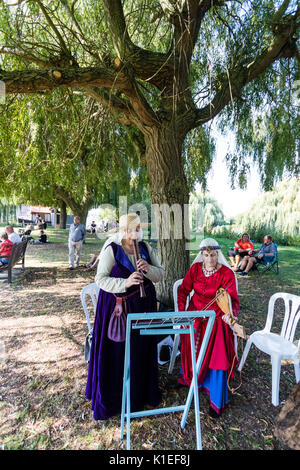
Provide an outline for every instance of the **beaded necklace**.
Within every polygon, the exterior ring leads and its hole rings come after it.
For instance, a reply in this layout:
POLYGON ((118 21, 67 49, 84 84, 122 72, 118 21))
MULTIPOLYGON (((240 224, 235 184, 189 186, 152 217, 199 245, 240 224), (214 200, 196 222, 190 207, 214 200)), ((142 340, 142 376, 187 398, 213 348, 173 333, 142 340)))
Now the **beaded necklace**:
POLYGON ((204 273, 205 277, 208 277, 214 274, 219 269, 218 265, 212 270, 207 270, 204 265, 204 262, 202 265, 203 275, 204 273))

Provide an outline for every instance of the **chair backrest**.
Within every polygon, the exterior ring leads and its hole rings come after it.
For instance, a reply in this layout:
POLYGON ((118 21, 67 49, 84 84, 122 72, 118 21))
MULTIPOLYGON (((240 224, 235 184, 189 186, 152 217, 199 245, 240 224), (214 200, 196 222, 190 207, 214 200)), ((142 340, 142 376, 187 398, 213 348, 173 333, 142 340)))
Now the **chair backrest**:
POLYGON ((95 316, 97 304, 99 291, 100 289, 96 283, 91 283, 83 288, 81 292, 81 301, 86 318, 89 332, 93 331, 92 330, 90 319, 89 310, 87 306, 86 297, 86 296, 90 296, 91 299, 93 304, 94 310, 94 314, 95 316))
POLYGON ((274 244, 275 248, 275 252, 273 257, 267 257, 265 256, 261 261, 263 265, 267 265, 271 263, 274 263, 278 261, 278 246, 275 242, 274 244))
POLYGON ((275 254, 273 260, 277 260, 278 258, 278 247, 277 243, 274 243, 275 249, 275 254))
POLYGON ((10 266, 14 266, 18 261, 24 257, 27 245, 27 240, 16 243, 14 243, 12 247, 11 254, 9 260, 9 264, 10 266))
MULTIPOLYGON (((285 309, 284 318, 281 330, 280 336, 289 341, 293 343, 296 330, 297 324, 300 318, 300 296, 288 293, 279 292, 274 294, 270 297, 268 309, 268 313, 266 323, 264 330, 270 332, 273 320, 275 303, 278 299, 282 299, 285 305, 285 309)), ((299 343, 300 345, 300 338, 299 343)))
MULTIPOLYGON (((176 312, 180 311, 178 309, 178 304, 177 299, 178 289, 181 284, 182 284, 183 280, 184 279, 180 279, 174 282, 173 289, 174 307, 174 311, 176 312)), ((186 303, 186 308, 188 307, 190 300, 194 293, 193 289, 187 298, 186 303)))

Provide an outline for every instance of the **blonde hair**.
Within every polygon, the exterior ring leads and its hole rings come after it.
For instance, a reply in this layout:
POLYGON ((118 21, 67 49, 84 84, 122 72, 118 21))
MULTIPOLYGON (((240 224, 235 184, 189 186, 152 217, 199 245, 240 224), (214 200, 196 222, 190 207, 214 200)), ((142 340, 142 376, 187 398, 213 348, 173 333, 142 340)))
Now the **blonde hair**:
POLYGON ((129 213, 121 216, 119 220, 119 228, 120 232, 122 230, 126 231, 130 228, 136 227, 136 226, 140 225, 140 217, 135 213, 129 213))

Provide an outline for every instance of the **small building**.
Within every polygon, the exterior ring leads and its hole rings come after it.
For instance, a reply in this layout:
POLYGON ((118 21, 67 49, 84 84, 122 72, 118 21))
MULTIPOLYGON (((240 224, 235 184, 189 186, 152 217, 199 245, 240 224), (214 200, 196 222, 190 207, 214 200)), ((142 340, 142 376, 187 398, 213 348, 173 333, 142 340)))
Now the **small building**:
POLYGON ((17 218, 19 223, 23 225, 30 223, 35 223, 37 217, 41 217, 45 222, 46 224, 55 228, 60 228, 60 211, 55 208, 51 207, 40 206, 33 206, 21 205, 17 212, 17 218))
POLYGON ((34 206, 30 206, 31 218, 32 221, 35 221, 37 217, 41 217, 47 224, 52 225, 51 222, 51 211, 54 210, 52 207, 34 206))

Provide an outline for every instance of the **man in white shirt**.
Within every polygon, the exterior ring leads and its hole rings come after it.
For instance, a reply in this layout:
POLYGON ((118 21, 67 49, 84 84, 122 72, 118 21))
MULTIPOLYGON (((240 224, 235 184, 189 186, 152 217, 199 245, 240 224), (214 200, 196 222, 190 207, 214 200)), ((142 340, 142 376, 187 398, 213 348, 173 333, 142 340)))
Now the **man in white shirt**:
POLYGON ((19 235, 15 232, 14 233, 14 228, 10 225, 9 225, 5 227, 5 230, 8 235, 8 239, 14 244, 16 243, 20 243, 21 241, 21 239, 19 235))

